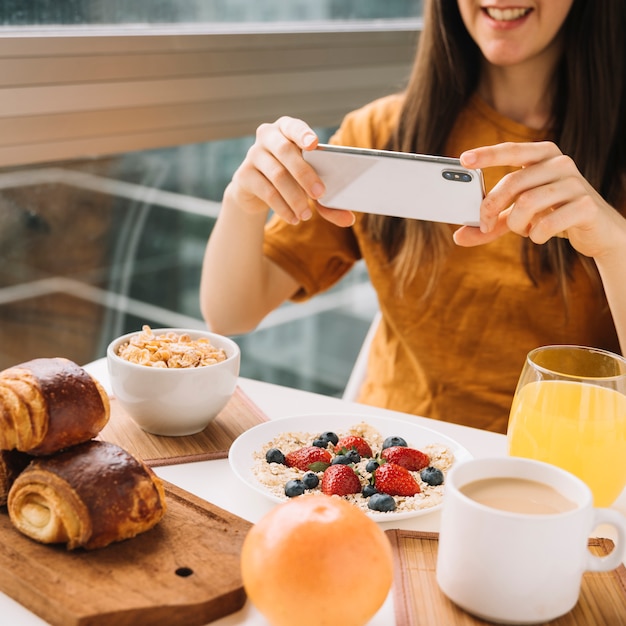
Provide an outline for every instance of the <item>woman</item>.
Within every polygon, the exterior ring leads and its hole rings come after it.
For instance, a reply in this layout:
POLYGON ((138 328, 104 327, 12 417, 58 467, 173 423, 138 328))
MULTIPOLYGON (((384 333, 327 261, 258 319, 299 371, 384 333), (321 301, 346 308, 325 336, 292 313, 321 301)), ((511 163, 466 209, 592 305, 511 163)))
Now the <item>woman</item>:
POLYGON ((371 349, 368 374, 359 399, 367 403, 504 433, 513 392, 527 351, 539 345, 566 343, 592 345, 617 352, 626 348, 626 150, 625 47, 626 7, 622 0, 538 0, 522 5, 493 0, 485 7, 478 0, 432 0, 426 3, 424 31, 406 91, 377 101, 347 116, 331 141, 340 144, 461 157, 464 166, 483 169, 488 193, 481 206, 481 228, 461 227, 330 210, 314 202, 324 191, 322 182, 301 156, 301 150, 315 149, 317 138, 305 122, 285 117, 258 129, 257 139, 224 194, 223 209, 208 243, 201 288, 202 311, 208 324, 216 331, 233 334, 252 330, 265 315, 287 299, 302 300, 332 286, 359 258, 364 258, 384 316, 371 349), (276 213, 266 227, 269 206, 276 213))

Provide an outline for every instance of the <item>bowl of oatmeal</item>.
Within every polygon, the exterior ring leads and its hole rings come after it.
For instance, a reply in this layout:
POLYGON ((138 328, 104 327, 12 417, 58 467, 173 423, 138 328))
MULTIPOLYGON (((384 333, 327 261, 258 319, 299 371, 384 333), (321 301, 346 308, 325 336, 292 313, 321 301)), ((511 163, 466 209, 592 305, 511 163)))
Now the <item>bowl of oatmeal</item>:
POLYGON ((204 430, 226 405, 235 391, 240 365, 240 349, 232 339, 209 331, 179 328, 163 328, 153 329, 145 324, 142 329, 119 337, 110 343, 107 349, 107 363, 113 396, 138 426, 149 433, 166 436, 182 436, 195 434, 204 430))
MULTIPOLYGON (((276 503, 287 501, 293 497, 316 497, 323 493, 324 475, 330 466, 335 465, 338 456, 343 456, 348 452, 342 442, 351 441, 356 437, 367 442, 369 449, 345 463, 358 477, 359 485, 348 494, 332 497, 341 497, 362 510, 377 522, 389 522, 428 514, 440 509, 448 471, 455 464, 473 457, 468 450, 450 437, 414 422, 377 415, 351 414, 306 414, 282 418, 259 424, 240 435, 233 443, 229 452, 229 463, 236 476, 250 487, 276 503), (393 509, 382 511, 371 507, 372 499, 365 488, 369 485, 376 486, 376 468, 391 463, 394 459, 383 450, 404 447, 408 450, 421 452, 425 460, 418 468, 409 471, 418 488, 412 495, 392 495, 393 509), (313 451, 309 462, 300 467, 288 464, 288 455, 313 448, 325 450, 328 454, 313 451), (329 435, 336 435, 337 443, 322 440, 329 435), (291 495, 287 494, 294 483, 299 488, 291 495), (317 476, 307 487, 311 472, 317 476)), ((379 475, 379 495, 375 498, 381 501, 382 480, 379 475)))

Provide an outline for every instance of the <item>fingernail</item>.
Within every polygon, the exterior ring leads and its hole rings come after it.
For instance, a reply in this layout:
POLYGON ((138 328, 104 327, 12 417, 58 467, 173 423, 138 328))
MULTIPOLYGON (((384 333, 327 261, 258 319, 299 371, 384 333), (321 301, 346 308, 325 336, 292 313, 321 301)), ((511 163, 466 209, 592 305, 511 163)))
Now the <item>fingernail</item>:
POLYGON ((301 214, 300 219, 304 221, 308 221, 312 217, 312 213, 310 209, 307 209, 301 214))
POLYGON ((316 141, 317 141, 317 136, 313 133, 306 133, 303 138, 303 147, 307 147, 311 145, 316 141))
POLYGON ((324 193, 325 191, 323 184, 317 182, 313 184, 311 189, 312 197, 316 199, 320 198, 324 193))

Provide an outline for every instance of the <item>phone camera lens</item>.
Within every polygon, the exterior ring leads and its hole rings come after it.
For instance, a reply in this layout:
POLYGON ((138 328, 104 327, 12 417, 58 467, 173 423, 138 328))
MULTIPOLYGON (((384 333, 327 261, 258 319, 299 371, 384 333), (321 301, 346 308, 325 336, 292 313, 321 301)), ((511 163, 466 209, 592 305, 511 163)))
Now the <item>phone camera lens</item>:
POLYGON ((471 182, 472 178, 471 174, 463 171, 449 170, 444 170, 441 175, 447 180, 461 182, 471 182))

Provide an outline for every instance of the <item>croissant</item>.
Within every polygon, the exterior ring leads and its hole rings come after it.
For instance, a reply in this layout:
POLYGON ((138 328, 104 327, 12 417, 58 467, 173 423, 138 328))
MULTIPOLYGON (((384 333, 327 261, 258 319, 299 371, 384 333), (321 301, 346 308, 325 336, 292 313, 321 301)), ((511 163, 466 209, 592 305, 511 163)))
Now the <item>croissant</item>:
POLYGON ((88 440, 96 436, 109 420, 110 412, 109 398, 102 386, 81 367, 66 358, 40 358, 23 363, 0 372, 0 449, 9 450, 16 449, 32 455, 46 455, 88 440))
POLYGON ((22 470, 28 465, 32 457, 16 450, 0 450, 0 505, 5 505, 7 502, 8 493, 14 481, 22 470))
POLYGON ((117 445, 97 440, 91 440, 50 456, 34 458, 13 483, 8 496, 8 513, 14 527, 25 535, 41 543, 65 543, 69 550, 81 547, 89 550, 106 546, 111 543, 128 539, 155 526, 165 514, 166 506, 163 484, 150 468, 117 445))

